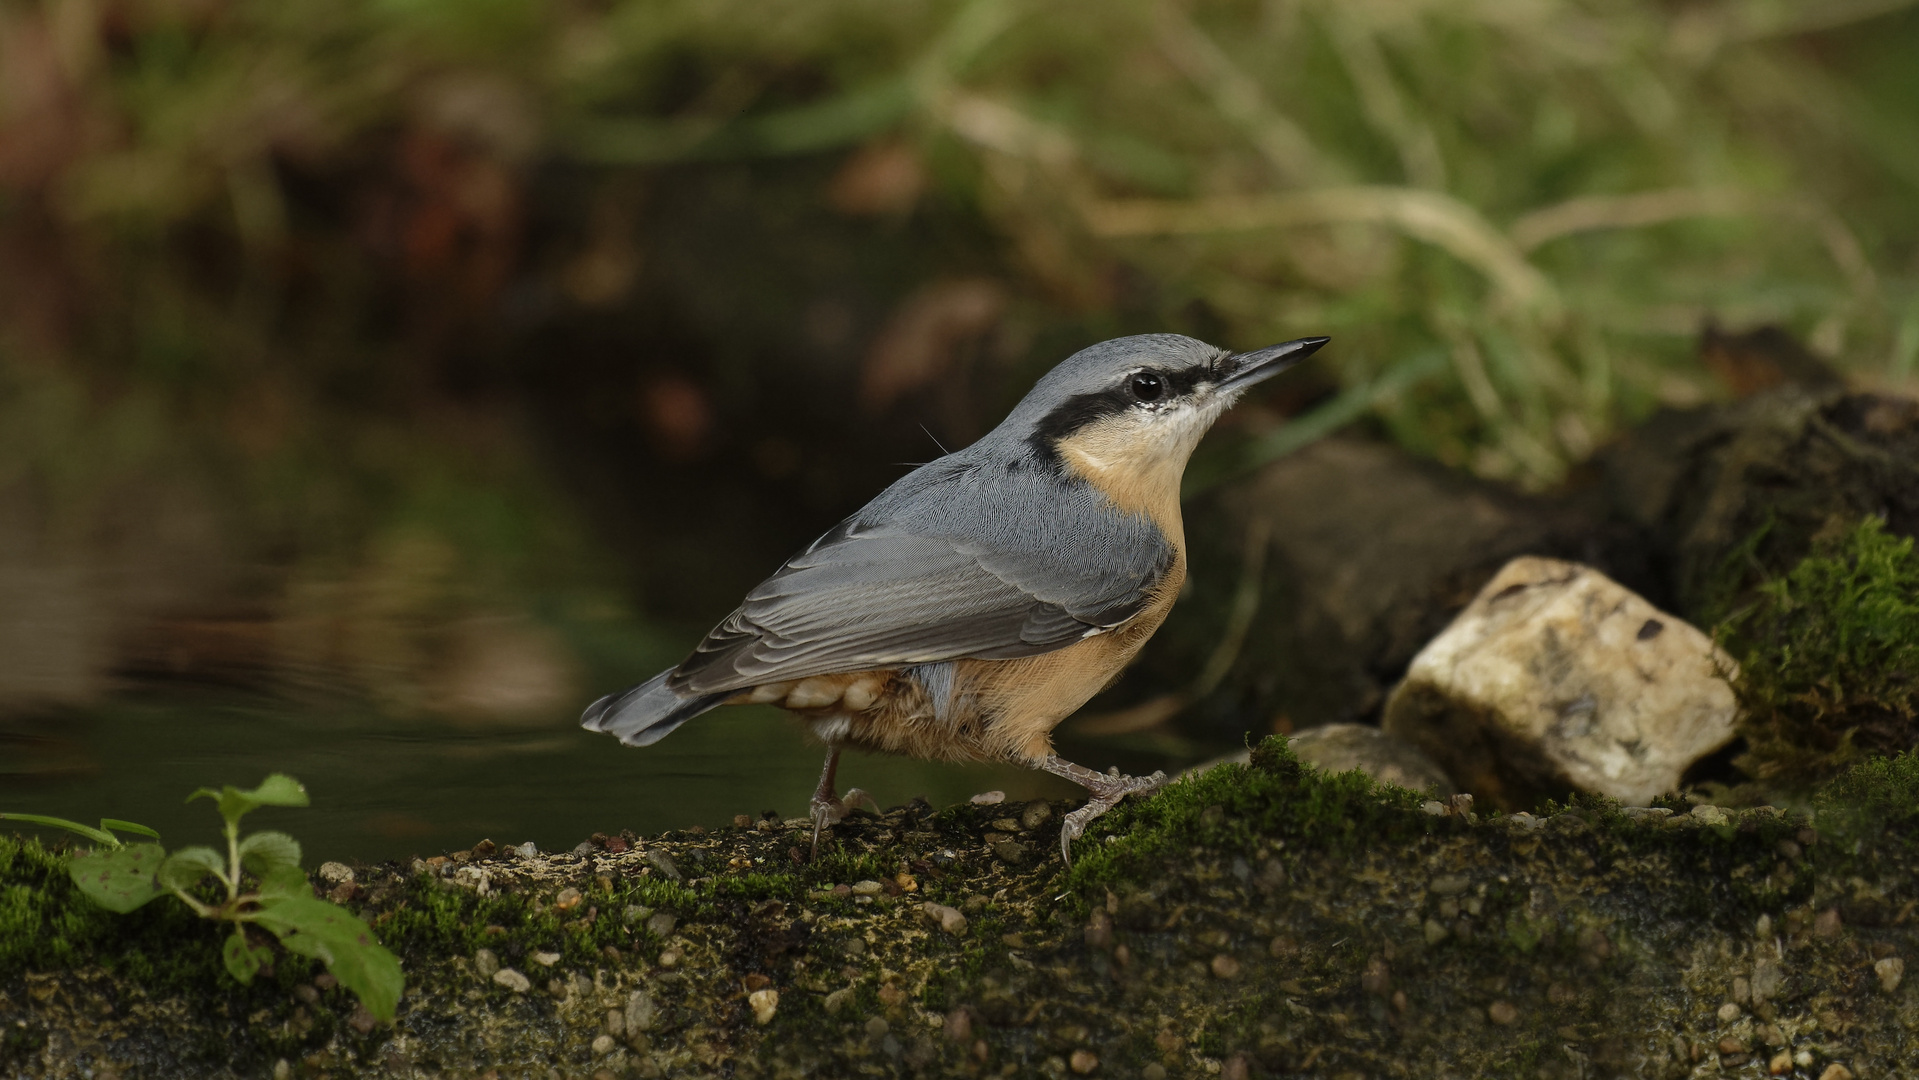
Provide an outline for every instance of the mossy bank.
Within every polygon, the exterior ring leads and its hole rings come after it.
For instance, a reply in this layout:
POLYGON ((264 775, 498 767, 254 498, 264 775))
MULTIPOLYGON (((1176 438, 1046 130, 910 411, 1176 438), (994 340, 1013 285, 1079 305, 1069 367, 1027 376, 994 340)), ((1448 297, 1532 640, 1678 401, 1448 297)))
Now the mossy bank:
POLYGON ((122 918, 81 908, 58 856, 33 841, 0 843, 0 1073, 33 1077, 381 1076, 464 1077, 988 1075, 1418 1077, 1894 1076, 1919 1054, 1919 973, 1907 980, 1919 900, 1919 758, 1880 759, 1846 775, 1810 811, 1623 810, 1594 801, 1535 816, 1486 817, 1362 779, 1305 772, 1277 739, 1259 747, 1251 767, 1225 766, 1104 818, 1067 871, 1057 855, 1058 806, 908 806, 839 825, 812 862, 801 823, 741 818, 735 828, 646 839, 599 837, 568 855, 481 848, 400 866, 329 868, 315 884, 360 911, 405 960, 409 985, 395 1025, 377 1025, 303 959, 287 956, 248 990, 221 976, 212 929, 159 911, 122 918))

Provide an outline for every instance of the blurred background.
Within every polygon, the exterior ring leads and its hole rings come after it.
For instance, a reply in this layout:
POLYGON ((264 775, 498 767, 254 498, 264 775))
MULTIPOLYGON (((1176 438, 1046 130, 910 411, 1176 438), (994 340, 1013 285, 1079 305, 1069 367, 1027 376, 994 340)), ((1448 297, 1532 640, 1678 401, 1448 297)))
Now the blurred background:
MULTIPOLYGON (((1914 389, 1919 355, 1919 11, 1902 0, 1655 2, 1651 0, 1249 0, 1235 3, 834 0, 5 0, 0 3, 0 807, 203 830, 180 800, 192 787, 293 772, 317 800, 296 830, 319 857, 391 858, 492 839, 567 848, 591 832, 720 824, 738 812, 802 814, 820 757, 777 712, 724 709, 643 752, 575 728, 582 705, 673 663, 780 560, 904 471, 990 428, 1039 374, 1078 347, 1119 334, 1174 330, 1237 349, 1328 333, 1336 344, 1229 415, 1189 477, 1201 488, 1349 424, 1442 464, 1531 491, 1551 490, 1612 434, 1662 406, 1698 405, 1728 392, 1697 357, 1703 327, 1785 326, 1856 385, 1914 389)), ((1056 791, 1026 772, 863 758, 841 773, 887 802, 1056 791)), ((1167 741, 1128 767, 1176 766, 1238 746, 1216 735, 1167 741)), ((1089 766, 1120 760, 1088 736, 1066 746, 1089 766)))

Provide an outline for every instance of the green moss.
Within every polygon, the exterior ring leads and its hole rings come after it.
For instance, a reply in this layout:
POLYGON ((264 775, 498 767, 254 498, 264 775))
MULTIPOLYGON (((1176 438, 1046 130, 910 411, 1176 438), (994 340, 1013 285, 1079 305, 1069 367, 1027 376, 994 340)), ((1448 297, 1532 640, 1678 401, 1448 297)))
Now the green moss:
POLYGON ((1149 865, 1183 850, 1201 846, 1250 848, 1258 838, 1303 840, 1331 852, 1344 852, 1375 843, 1393 843, 1424 835, 1437 820, 1419 811, 1424 795, 1376 782, 1359 771, 1331 774, 1302 767, 1283 736, 1269 736, 1255 749, 1249 766, 1225 765, 1166 788, 1148 800, 1128 800, 1100 820, 1098 828, 1079 842, 1069 882, 1084 898, 1109 881, 1135 876, 1149 865))
POLYGON ((1741 666, 1733 684, 1743 709, 1742 730, 1750 747, 1737 764, 1757 780, 1804 788, 1832 776, 1871 752, 1888 753, 1911 749, 1919 738, 1919 562, 1911 539, 1888 535, 1878 518, 1868 518, 1842 536, 1823 540, 1789 572, 1761 583, 1754 601, 1721 624, 1720 637, 1741 666))

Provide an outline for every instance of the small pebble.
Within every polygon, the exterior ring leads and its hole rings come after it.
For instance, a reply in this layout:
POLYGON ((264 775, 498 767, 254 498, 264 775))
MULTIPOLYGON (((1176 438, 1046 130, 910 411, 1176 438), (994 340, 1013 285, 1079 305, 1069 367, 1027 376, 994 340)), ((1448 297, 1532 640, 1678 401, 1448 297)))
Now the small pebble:
POLYGON ((1725 1002, 1717 1011, 1718 1020, 1723 1024, 1735 1023, 1742 1015, 1742 1010, 1738 1004, 1731 1002, 1725 1002))
POLYGON ((1717 1044, 1717 1051, 1723 1055, 1748 1053, 1750 1048, 1745 1041, 1735 1036, 1729 1035, 1720 1039, 1717 1044))
POLYGON ((1423 928, 1424 938, 1428 945, 1436 945, 1448 935, 1449 931, 1447 927, 1437 919, 1429 917, 1425 920, 1423 928))
POLYGON ((733 824, 735 828, 745 829, 753 826, 755 820, 746 814, 736 814, 733 818, 733 824))
POLYGON ((477 974, 484 978, 491 978, 501 967, 498 957, 491 949, 481 948, 475 952, 473 962, 477 974))
POLYGON ((561 960, 561 954, 556 952, 541 951, 531 954, 531 959, 542 966, 551 968, 561 960))
POLYGON ((362 1036, 370 1034, 378 1025, 378 1021, 363 1004, 356 1003, 355 1009, 348 1019, 347 1024, 362 1036))
POLYGON ((1092 1052, 1084 1049, 1076 1049, 1070 1056, 1069 1065, 1073 1072, 1079 1075, 1089 1075, 1098 1068, 1099 1060, 1092 1052))
POLYGON ((1692 809, 1690 816, 1699 823, 1706 826, 1724 826, 1730 824, 1730 817, 1725 809, 1709 804, 1700 804, 1692 809))
POLYGON ((747 999, 753 1012, 756 1023, 762 1025, 769 1023, 774 1017, 777 1011, 780 996, 776 989, 764 988, 752 992, 747 999))
POLYGON ((1873 969, 1884 992, 1891 994, 1897 991, 1902 982, 1905 964, 1901 958, 1895 956, 1881 959, 1874 964, 1873 969))
POLYGON ((1820 913, 1814 920, 1813 929, 1814 936, 1823 939, 1831 939, 1837 937, 1843 929, 1840 917, 1836 908, 1831 908, 1820 913))
POLYGON ((592 1041, 591 1048, 594 1055, 603 1056, 611 1052, 617 1045, 617 1040, 610 1034, 601 1034, 592 1041))
POLYGON ((1113 925, 1111 916, 1102 910, 1096 910, 1092 915, 1084 931, 1084 938, 1088 946, 1100 950, 1110 949, 1113 944, 1113 925))
POLYGON ((1006 797, 1003 791, 994 790, 973 795, 969 801, 975 805, 995 805, 1004 801, 1006 797))
POLYGON ((1810 1068, 1814 1061, 1814 1057, 1810 1050, 1806 1050, 1802 1049, 1793 1055, 1793 1061, 1796 1066, 1800 1068, 1810 1068))
POLYGON ((510 849, 522 858, 530 860, 538 857, 540 853, 535 842, 529 841, 510 849))
POLYGON ((310 985, 302 983, 294 988, 293 993, 297 1000, 306 1005, 311 1006, 317 1005, 320 999, 319 991, 310 985))
POLYGON ((1052 814, 1052 809, 1049 804, 1043 801, 1036 801, 1029 804, 1022 813, 1019 820, 1021 827, 1027 830, 1034 830, 1051 818, 1052 814))
POLYGON ((957 909, 932 902, 926 902, 923 906, 923 911, 929 920, 937 923, 944 932, 957 936, 965 933, 968 923, 967 917, 957 909))
POLYGON ((501 967, 492 976, 493 982, 516 993, 524 993, 530 990, 532 982, 524 975, 511 967, 501 967))
POLYGON ((1780 1051, 1771 1058, 1768 1063, 1768 1074, 1775 1076, 1783 1075, 1793 1070, 1794 1065, 1791 1053, 1787 1051, 1780 1051))
POLYGON ((869 1038, 877 1039, 886 1035, 889 1030, 889 1024, 885 1018, 876 1016, 871 1018, 865 1023, 864 1030, 869 1038))
POLYGON ((665 969, 672 969, 677 968, 684 958, 681 950, 670 948, 662 951, 658 959, 659 966, 665 969))
POLYGON ((883 887, 878 881, 870 880, 863 880, 851 886, 851 892, 857 896, 874 896, 881 892, 883 887))
POLYGON ((852 998, 854 991, 849 987, 828 993, 822 1002, 828 1014, 837 1014, 852 998))
POLYGON ((657 848, 647 849, 645 856, 645 860, 652 868, 670 880, 677 882, 682 880, 682 875, 674 861, 666 852, 657 848))
POLYGON ((1457 895, 1464 892, 1470 887, 1471 881, 1467 875, 1442 875, 1434 877, 1429 884, 1430 891, 1436 895, 1445 896, 1457 895))
POLYGON ((354 882, 354 872, 348 865, 335 861, 326 861, 319 867, 317 874, 321 879, 331 885, 338 885, 354 882))
POLYGON ((284 1058, 276 1060, 272 1068, 273 1080, 289 1080, 292 1070, 290 1062, 284 1058))
POLYGON ((972 1026, 970 1013, 964 1007, 949 1012, 943 1022, 943 1033, 950 1041, 963 1045, 972 1041, 972 1026))
POLYGON ((1168 1073, 1165 1067, 1157 1062, 1152 1062, 1142 1068, 1140 1074, 1141 1080, 1167 1080, 1168 1073))
POLYGON ((1828 1065, 1820 1074, 1818 1080, 1854 1080, 1855 1075, 1852 1071, 1842 1064, 1835 1062, 1828 1065))
POLYGON ((667 912, 658 912, 650 917, 646 923, 647 930, 656 937, 664 938, 672 934, 677 924, 677 916, 667 912))
POLYGON ((1237 978, 1241 970, 1241 966, 1238 960, 1228 954, 1219 954, 1213 958, 1210 965, 1212 973, 1219 978, 1229 980, 1237 978))
POLYGON ((1008 817, 994 820, 991 824, 992 828, 1005 832, 1016 832, 1020 828, 1020 824, 1016 819, 1008 817))
POLYGON ((1487 1013, 1488 1017, 1494 1024, 1502 1026, 1510 1026, 1518 1020, 1519 1012, 1515 1006, 1505 1001, 1497 1001, 1488 1006, 1487 1013))
POLYGON ((624 1034, 625 1024, 624 1011, 617 1009, 608 1009, 605 1020, 604 1029, 607 1034, 617 1037, 624 1034))
POLYGON ((563 912, 572 910, 580 905, 583 900, 583 895, 579 889, 570 886, 561 890, 554 902, 554 907, 563 912))
POLYGON ((335 976, 327 972, 323 972, 312 979, 312 984, 322 991, 330 991, 339 985, 338 980, 335 976))
POLYGON ((1250 1064, 1245 1054, 1235 1054, 1223 1063, 1220 1074, 1220 1080, 1250 1080, 1251 1074, 1250 1064))
POLYGON ((1013 866, 1019 866, 1024 864, 1028 857, 1030 851, 1027 847, 1016 840, 1007 839, 999 841, 991 845, 992 851, 1001 861, 1013 866))

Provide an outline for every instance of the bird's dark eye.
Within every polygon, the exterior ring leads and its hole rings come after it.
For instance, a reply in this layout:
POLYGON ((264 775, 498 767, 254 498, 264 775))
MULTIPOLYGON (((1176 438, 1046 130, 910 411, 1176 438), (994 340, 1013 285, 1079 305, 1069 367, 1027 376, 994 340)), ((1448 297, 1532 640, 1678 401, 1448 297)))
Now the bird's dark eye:
POLYGON ((1132 393, 1139 401, 1148 402, 1158 400, 1164 393, 1164 382, 1158 374, 1151 372, 1141 372, 1132 374, 1129 385, 1132 393))

